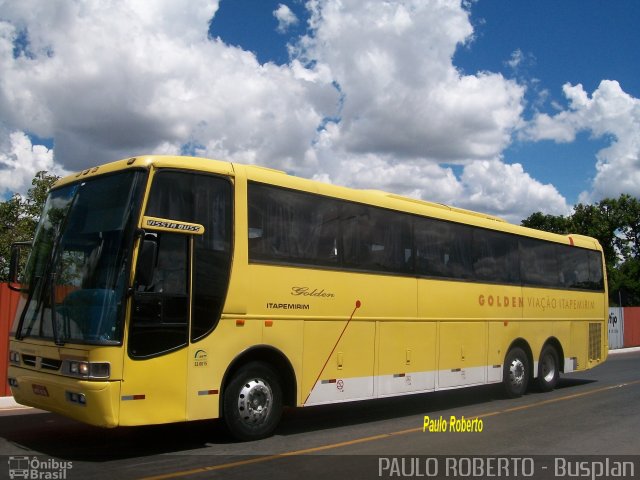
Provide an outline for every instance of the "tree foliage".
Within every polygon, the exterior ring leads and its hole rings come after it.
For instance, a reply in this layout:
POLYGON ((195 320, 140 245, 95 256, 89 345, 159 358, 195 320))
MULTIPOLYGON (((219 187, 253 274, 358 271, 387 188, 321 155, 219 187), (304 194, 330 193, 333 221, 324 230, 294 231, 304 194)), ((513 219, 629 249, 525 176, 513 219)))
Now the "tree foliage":
POLYGON ((640 305, 640 200, 624 194, 616 199, 607 198, 593 205, 577 204, 569 217, 548 215, 537 212, 521 222, 524 226, 561 234, 581 234, 596 238, 603 247, 607 269, 608 283, 612 304, 633 305, 640 305))
POLYGON ((0 203, 0 281, 7 281, 8 279, 11 244, 15 242, 32 240, 40 213, 46 200, 47 192, 59 177, 49 174, 45 171, 39 171, 32 181, 32 187, 28 190, 26 198, 17 193, 7 200, 0 203))

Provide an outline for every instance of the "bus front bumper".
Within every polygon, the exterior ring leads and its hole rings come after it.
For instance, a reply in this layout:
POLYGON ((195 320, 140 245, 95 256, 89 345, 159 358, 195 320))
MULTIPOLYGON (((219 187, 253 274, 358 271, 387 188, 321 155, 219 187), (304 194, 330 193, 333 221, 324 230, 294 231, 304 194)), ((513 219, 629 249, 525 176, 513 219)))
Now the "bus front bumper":
POLYGON ((9 383, 15 401, 23 405, 57 413, 92 425, 111 428, 118 426, 120 381, 90 381, 39 372, 11 365, 8 370, 9 383))

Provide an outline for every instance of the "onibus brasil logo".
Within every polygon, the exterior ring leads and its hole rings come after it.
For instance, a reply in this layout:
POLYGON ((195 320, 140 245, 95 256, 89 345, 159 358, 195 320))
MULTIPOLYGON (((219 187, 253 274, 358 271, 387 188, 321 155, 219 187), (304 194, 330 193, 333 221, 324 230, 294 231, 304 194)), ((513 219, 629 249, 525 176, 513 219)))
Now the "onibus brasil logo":
POLYGON ((68 478, 67 473, 72 467, 72 462, 68 461, 62 461, 51 458, 45 460, 41 460, 37 457, 21 456, 10 456, 8 461, 9 475, 10 480, 20 478, 38 480, 64 480, 68 478))

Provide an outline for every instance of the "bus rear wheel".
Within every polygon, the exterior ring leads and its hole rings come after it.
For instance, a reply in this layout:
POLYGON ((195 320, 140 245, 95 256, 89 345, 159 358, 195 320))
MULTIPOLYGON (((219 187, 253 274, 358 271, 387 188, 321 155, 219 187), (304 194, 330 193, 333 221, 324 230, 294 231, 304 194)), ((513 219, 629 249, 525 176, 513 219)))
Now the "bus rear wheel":
POLYGON ((234 375, 225 389, 223 399, 223 414, 228 430, 233 437, 242 441, 256 440, 272 435, 281 417, 283 404, 281 387, 278 376, 269 365, 261 362, 251 362, 240 368, 234 375))
POLYGON ((539 358, 537 383, 540 390, 546 392, 553 390, 557 384, 559 377, 559 365, 558 354, 555 348, 549 345, 548 345, 543 348, 539 358))
POLYGON ((503 383, 506 394, 509 398, 516 398, 522 396, 526 391, 529 380, 529 361, 525 352, 519 347, 514 347, 509 352, 506 357, 503 369, 503 383))

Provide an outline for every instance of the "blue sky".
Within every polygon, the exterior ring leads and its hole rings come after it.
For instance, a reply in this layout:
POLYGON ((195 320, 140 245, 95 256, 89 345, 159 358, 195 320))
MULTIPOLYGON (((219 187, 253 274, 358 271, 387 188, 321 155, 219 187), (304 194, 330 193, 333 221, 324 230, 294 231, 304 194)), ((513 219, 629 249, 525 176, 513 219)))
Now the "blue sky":
MULTIPOLYGON (((532 107, 549 113, 553 112, 552 102, 566 104, 561 88, 566 82, 583 85, 588 92, 593 92, 603 79, 616 79, 624 91, 636 97, 640 97, 640 49, 635 47, 639 41, 640 4, 632 1, 599 2, 570 0, 560 1, 543 0, 535 2, 480 1, 471 8, 473 22, 476 27, 477 40, 467 48, 459 49, 454 59, 455 64, 467 71, 489 70, 502 72, 506 76, 515 76, 532 86, 526 98, 532 107), (515 71, 505 62, 516 48, 523 52, 525 59, 519 69, 515 71), (540 91, 547 91, 549 96, 543 104, 537 103, 540 91)), ((571 144, 557 144, 551 140, 538 142, 517 142, 504 152, 506 161, 523 163, 534 177, 542 181, 555 184, 571 203, 576 203, 579 193, 588 189, 590 181, 595 176, 594 159, 596 153, 608 144, 609 138, 594 138, 588 133, 583 133, 571 144)))
POLYGON ((280 64, 289 64, 289 54, 287 48, 287 43, 295 41, 297 37, 306 33, 307 23, 309 16, 303 1, 241 0, 221 1, 219 9, 210 25, 209 32, 211 36, 218 36, 231 45, 239 46, 256 54, 258 61, 262 63, 273 62, 280 64), (280 4, 286 5, 298 18, 297 24, 291 26, 284 32, 277 32, 278 22, 274 14, 280 4))
POLYGON ((108 6, 81 0, 60 0, 56 6, 36 0, 0 1, 0 195, 26 191, 35 172, 44 169, 62 174, 99 163, 142 153, 184 153, 279 168, 297 175, 359 188, 374 188, 497 214, 517 223, 535 210, 566 215, 577 201, 591 202, 625 193, 640 196, 640 33, 640 1, 628 0, 497 1, 379 0, 150 0, 142 3, 116 2, 108 6))
MULTIPOLYGON (((475 39, 468 45, 458 48, 453 60, 455 66, 470 74, 482 71, 499 72, 508 78, 515 78, 528 85, 526 118, 531 118, 536 111, 554 113, 553 103, 566 104, 562 91, 564 83, 582 84, 588 92, 594 91, 602 79, 616 79, 626 93, 640 98, 640 55, 638 26, 640 22, 640 4, 633 0, 602 2, 570 0, 542 0, 534 2, 495 0, 479 0, 469 6, 475 39), (518 66, 509 65, 515 51, 521 52, 522 59, 518 66)), ((255 53, 260 62, 289 63, 287 43, 295 43, 297 37, 305 33, 309 16, 302 1, 260 0, 234 0, 222 2, 210 29, 211 35, 255 53), (277 32, 278 21, 272 13, 282 4, 287 5, 300 21, 284 34, 277 32)), ((515 141, 504 152, 505 162, 523 164, 531 175, 542 182, 554 184, 572 205, 578 202, 579 194, 588 189, 596 173, 594 161, 596 153, 610 143, 608 136, 598 138, 583 131, 572 144, 559 144, 550 139, 537 142, 515 141)))

